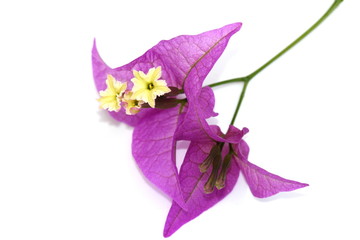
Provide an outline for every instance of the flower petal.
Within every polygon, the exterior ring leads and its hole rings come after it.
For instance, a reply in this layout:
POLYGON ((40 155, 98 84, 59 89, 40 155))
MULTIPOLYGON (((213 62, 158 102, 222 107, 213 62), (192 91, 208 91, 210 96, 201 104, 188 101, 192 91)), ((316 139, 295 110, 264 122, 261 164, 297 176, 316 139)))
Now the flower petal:
POLYGON ((182 194, 178 178, 178 174, 175 162, 175 144, 174 133, 177 126, 179 115, 179 107, 160 110, 157 109, 145 116, 143 120, 138 124, 133 133, 132 152, 135 159, 139 167, 147 178, 157 187, 169 196, 183 208, 187 208, 186 207, 182 194))
POLYGON ((188 209, 188 211, 184 211, 174 200, 167 218, 164 230, 164 237, 168 237, 171 235, 183 225, 196 217, 214 205, 231 192, 238 178, 240 169, 236 163, 232 162, 227 174, 226 183, 224 188, 220 190, 215 189, 213 193, 209 194, 204 194, 204 186, 210 174, 211 170, 204 173, 200 173, 199 166, 202 162, 209 154, 212 148, 216 143, 212 141, 208 141, 200 143, 193 142, 191 143, 185 157, 182 167, 181 167, 179 176, 180 182, 188 209))
POLYGON ((146 100, 144 97, 143 100, 144 102, 148 103, 150 107, 155 108, 155 99, 154 99, 155 97, 151 91, 147 91, 147 95, 146 100))
POLYGON ((139 89, 141 90, 134 91, 132 95, 132 99, 147 102, 150 100, 148 100, 150 91, 146 89, 139 89))
POLYGON ((131 79, 131 81, 134 85, 131 91, 135 93, 140 90, 148 89, 148 83, 143 79, 139 77, 139 74, 134 74, 135 76, 135 78, 131 79))
POLYGON ((150 77, 151 75, 150 82, 153 82, 159 79, 160 79, 161 75, 161 66, 159 66, 159 67, 151 69, 150 70, 148 74, 150 77))
POLYGON ((165 86, 157 86, 155 87, 151 90, 151 91, 154 97, 155 98, 163 95, 172 91, 167 87, 165 86))

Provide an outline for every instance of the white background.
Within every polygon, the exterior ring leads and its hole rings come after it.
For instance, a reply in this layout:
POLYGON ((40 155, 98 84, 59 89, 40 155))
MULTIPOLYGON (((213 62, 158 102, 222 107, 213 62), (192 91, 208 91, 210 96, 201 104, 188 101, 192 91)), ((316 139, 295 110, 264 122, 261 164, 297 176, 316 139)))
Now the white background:
MULTIPOLYGON (((0 239, 162 239, 162 231, 171 201, 152 186, 142 176, 131 155, 132 128, 111 119, 105 112, 98 109, 97 94, 92 80, 91 51, 94 36, 96 37, 100 54, 110 66, 117 67, 127 63, 140 55, 159 41, 183 34, 196 34, 238 21, 243 22, 243 28, 231 40, 225 52, 206 80, 206 84, 217 81, 247 75, 273 56, 320 17, 332 3, 332 0, 305 0, 167 1, 0 1, 0 108, 0 239)), ((360 131, 360 74, 359 1, 346 0, 314 33, 260 74, 250 84, 235 126, 249 128, 250 132, 246 139, 251 148, 250 161, 270 171, 286 178, 308 183, 310 187, 289 193, 283 193, 265 200, 253 198, 242 176, 231 194, 217 205, 180 229, 171 239, 307 239, 359 239, 360 195, 359 191, 360 131)), ((217 99, 216 110, 220 115, 216 121, 224 130, 231 118, 241 87, 239 83, 215 89, 217 99)))

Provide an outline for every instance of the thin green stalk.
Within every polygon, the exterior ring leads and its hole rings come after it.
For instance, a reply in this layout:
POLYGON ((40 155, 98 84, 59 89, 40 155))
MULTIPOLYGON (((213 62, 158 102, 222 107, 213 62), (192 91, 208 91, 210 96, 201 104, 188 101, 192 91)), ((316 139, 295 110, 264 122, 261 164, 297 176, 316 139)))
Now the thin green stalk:
POLYGON ((306 31, 304 33, 291 43, 284 49, 267 62, 255 71, 249 75, 247 76, 251 79, 272 63, 289 50, 302 40, 310 33, 316 28, 333 12, 339 5, 344 0, 335 0, 334 2, 322 17, 316 22, 306 31))
POLYGON ((244 98, 245 94, 249 81, 245 81, 237 104, 236 108, 231 121, 230 125, 233 125, 235 121, 239 110, 242 102, 244 98))
POLYGON ((344 0, 335 0, 334 2, 321 18, 312 25, 312 26, 296 39, 285 48, 255 71, 245 77, 232 79, 223 81, 209 85, 210 86, 212 87, 221 85, 233 82, 244 82, 244 85, 237 104, 236 109, 233 115, 230 125, 233 125, 235 121, 245 94, 247 87, 248 83, 259 73, 288 51, 307 36, 323 22, 340 4, 344 0))
POLYGON ((207 85, 210 87, 214 87, 230 83, 235 82, 243 82, 247 81, 247 78, 245 77, 241 77, 243 78, 236 78, 223 81, 218 82, 211 84, 207 85))

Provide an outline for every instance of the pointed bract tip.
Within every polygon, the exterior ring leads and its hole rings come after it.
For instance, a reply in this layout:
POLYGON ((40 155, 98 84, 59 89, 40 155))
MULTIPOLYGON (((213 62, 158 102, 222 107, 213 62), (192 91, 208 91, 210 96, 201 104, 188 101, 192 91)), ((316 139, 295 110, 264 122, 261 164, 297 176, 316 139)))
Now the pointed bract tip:
POLYGON ((233 24, 236 24, 240 27, 242 27, 243 23, 241 22, 237 22, 233 24))
POLYGON ((242 22, 234 22, 229 24, 228 24, 223 27, 229 26, 233 26, 240 27, 242 26, 242 22))
POLYGON ((305 183, 301 183, 299 184, 303 185, 298 188, 302 188, 310 186, 309 184, 305 183))
POLYGON ((173 233, 168 233, 170 232, 166 229, 164 229, 163 233, 163 237, 166 238, 170 237, 172 234, 173 233))
POLYGON ((163 237, 166 238, 167 238, 173 235, 182 225, 177 225, 175 228, 174 225, 169 224, 168 220, 170 219, 167 219, 164 227, 163 233, 163 237))
POLYGON ((240 22, 236 22, 231 24, 226 25, 221 28, 218 28, 226 31, 229 31, 227 32, 231 34, 229 35, 232 35, 239 31, 241 29, 242 25, 242 23, 240 22))
POLYGON ((236 31, 239 31, 242 26, 242 22, 237 22, 227 25, 230 26, 236 26, 236 31))
POLYGON ((96 45, 96 39, 95 37, 93 41, 92 54, 94 55, 98 55, 98 53, 96 45))
POLYGON ((300 189, 306 187, 310 186, 308 185, 310 184, 304 183, 296 182, 297 184, 296 188, 295 186, 293 190, 300 189))
POLYGON ((270 194, 264 195, 259 195, 258 193, 254 193, 253 191, 253 195, 258 198, 266 198, 274 196, 280 193, 284 193, 289 192, 300 189, 306 187, 310 186, 308 185, 310 184, 303 183, 292 181, 296 185, 291 188, 287 189, 280 190, 276 192, 274 192, 270 194))
MULTIPOLYGON (((289 192, 300 189, 306 187, 307 187, 310 185, 305 183, 295 182, 298 184, 291 189, 284 191, 281 192, 289 192)), ((275 195, 277 194, 272 194, 275 195)))

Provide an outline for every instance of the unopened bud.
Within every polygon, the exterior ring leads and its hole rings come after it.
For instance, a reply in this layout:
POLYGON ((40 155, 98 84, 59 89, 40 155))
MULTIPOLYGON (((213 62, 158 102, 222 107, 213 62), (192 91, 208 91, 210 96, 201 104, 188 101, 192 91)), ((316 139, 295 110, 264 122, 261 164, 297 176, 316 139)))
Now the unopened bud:
POLYGON ((219 169, 221 165, 221 152, 219 151, 214 158, 212 162, 212 170, 210 175, 207 181, 204 186, 204 192, 207 194, 209 194, 213 192, 216 182, 216 181, 218 177, 219 169))
POLYGON ((221 151, 219 146, 217 143, 211 150, 209 154, 205 160, 200 164, 199 168, 201 173, 205 173, 209 168, 210 166, 213 162, 215 158, 219 155, 221 155, 221 151))
POLYGON ((220 173, 216 181, 215 185, 218 190, 219 190, 225 187, 226 176, 228 169, 229 169, 232 155, 232 153, 228 153, 225 157, 223 162, 222 165, 220 173))

